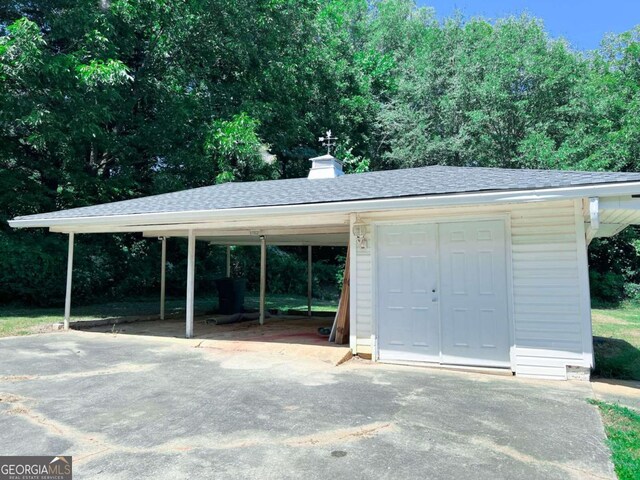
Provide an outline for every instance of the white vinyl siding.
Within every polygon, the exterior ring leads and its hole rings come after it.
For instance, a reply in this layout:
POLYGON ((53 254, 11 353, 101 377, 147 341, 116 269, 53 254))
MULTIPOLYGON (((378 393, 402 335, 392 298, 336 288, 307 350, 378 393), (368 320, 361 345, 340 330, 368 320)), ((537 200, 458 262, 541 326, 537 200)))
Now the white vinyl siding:
POLYGON ((373 270, 373 265, 370 245, 363 249, 358 246, 355 237, 351 233, 351 247, 352 255, 355 255, 355 262, 356 274, 352 276, 352 281, 355 281, 355 296, 352 300, 355 304, 355 317, 356 349, 358 353, 372 353, 371 342, 374 303, 373 284, 374 279, 373 270))
POLYGON ((576 220, 576 208, 573 202, 538 204, 536 209, 517 207, 511 208, 514 312, 514 343, 513 368, 518 375, 552 378, 566 378, 566 365, 590 367, 590 345, 584 345, 586 324, 581 299, 582 295, 589 295, 588 290, 584 291, 584 280, 581 275, 578 235, 579 224, 576 220))
POLYGON ((357 353, 375 353, 376 320, 375 275, 375 230, 372 225, 376 222, 416 222, 435 221, 439 218, 468 220, 506 214, 510 219, 512 298, 511 365, 516 374, 546 378, 566 378, 566 365, 590 367, 592 362, 591 329, 588 290, 586 259, 579 236, 584 236, 581 213, 575 209, 580 201, 565 200, 560 201, 475 207, 460 207, 433 209, 408 212, 382 212, 359 215, 362 221, 369 223, 367 248, 354 248, 356 260, 352 278, 356 283, 357 296, 352 326, 355 326, 357 353))

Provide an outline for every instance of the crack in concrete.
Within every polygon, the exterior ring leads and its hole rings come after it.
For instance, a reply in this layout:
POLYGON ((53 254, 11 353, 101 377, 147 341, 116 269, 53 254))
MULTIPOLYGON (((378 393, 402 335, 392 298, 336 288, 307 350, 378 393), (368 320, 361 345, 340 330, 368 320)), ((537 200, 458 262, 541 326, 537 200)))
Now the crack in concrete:
POLYGON ((71 441, 76 446, 86 449, 73 452, 74 462, 80 462, 86 458, 105 453, 114 450, 118 450, 131 453, 137 453, 139 450, 124 447, 114 444, 109 441, 102 435, 94 433, 88 433, 58 421, 49 418, 43 414, 35 412, 22 402, 20 401, 14 403, 14 407, 6 413, 19 415, 31 423, 45 429, 48 433, 59 436, 71 441))
MULTIPOLYGON (((291 438, 283 438, 276 441, 272 438, 261 438, 254 435, 250 438, 233 441, 227 438, 194 437, 177 442, 173 441, 151 447, 128 447, 111 442, 102 435, 83 431, 47 417, 30 409, 24 404, 25 398, 9 393, 0 393, 0 402, 12 403, 12 408, 4 414, 19 415, 32 423, 46 429, 49 433, 69 439, 77 446, 82 446, 83 450, 74 453, 74 462, 82 462, 90 458, 113 452, 137 454, 146 453, 165 453, 182 452, 200 448, 212 450, 244 448, 254 446, 279 444, 291 447, 313 447, 371 438, 381 433, 397 431, 397 426, 390 422, 378 422, 352 427, 335 429, 291 438)), ((573 465, 558 462, 542 460, 521 452, 506 445, 502 445, 484 437, 469 437, 453 434, 476 446, 505 455, 521 463, 547 465, 565 472, 573 478, 580 479, 603 479, 610 478, 573 465)))
POLYGON ((393 430, 395 426, 391 423, 377 422, 366 425, 332 430, 306 436, 289 439, 282 443, 292 446, 317 445, 326 445, 335 443, 363 438, 370 438, 384 431, 389 431, 393 430))
POLYGON ((37 378, 36 376, 32 375, 6 375, 4 376, 0 376, 0 382, 15 382, 27 380, 31 380, 37 378))
POLYGON ((76 447, 81 447, 74 452, 74 462, 79 463, 91 458, 113 452, 136 454, 149 453, 171 453, 188 451, 198 448, 212 450, 243 448, 251 446, 278 444, 293 447, 305 447, 326 445, 369 438, 383 432, 394 431, 395 425, 391 423, 377 422, 353 427, 337 429, 301 436, 276 440, 267 437, 261 438, 254 435, 250 438, 236 441, 231 441, 227 438, 201 436, 169 442, 151 447, 132 447, 120 445, 109 440, 103 435, 91 432, 86 432, 56 420, 51 419, 41 413, 35 412, 24 403, 26 398, 3 392, 0 396, 0 402, 12 403, 12 408, 4 414, 19 415, 28 421, 44 429, 49 433, 70 440, 76 447))
POLYGON ((610 479, 611 477, 600 475, 592 471, 586 470, 578 466, 549 460, 540 459, 528 454, 519 451, 507 445, 498 444, 490 439, 482 437, 468 437, 469 443, 507 456, 519 462, 530 464, 538 464, 547 465, 564 471, 572 478, 577 480, 598 479, 610 479))
POLYGON ((379 433, 396 431, 396 425, 386 422, 376 422, 353 427, 334 429, 296 437, 275 439, 271 437, 262 436, 254 434, 247 438, 233 438, 233 435, 225 437, 217 437, 213 438, 204 436, 192 437, 186 440, 171 441, 146 450, 158 453, 192 450, 196 449, 219 450, 227 450, 265 445, 271 446, 276 445, 282 445, 292 447, 309 447, 329 445, 374 437, 379 433))
POLYGON ((22 402, 25 398, 14 394, 1 392, 0 395, 0 403, 10 403, 10 404, 22 402))
POLYGON ((32 423, 43 427, 53 433, 62 436, 66 436, 65 430, 55 422, 50 420, 43 416, 35 413, 24 403, 25 398, 19 397, 19 399, 14 401, 11 409, 5 412, 7 414, 20 415, 32 423))
POLYGON ((507 445, 500 444, 489 438, 484 437, 472 436, 456 433, 451 429, 441 429, 425 424, 413 424, 423 428, 427 431, 437 432, 438 434, 451 437, 461 444, 471 444, 494 453, 498 453, 509 457, 519 462, 532 465, 534 464, 550 466, 557 470, 562 470, 571 478, 578 480, 604 479, 611 480, 616 476, 607 476, 582 468, 579 466, 561 462, 541 459, 519 451, 507 445))

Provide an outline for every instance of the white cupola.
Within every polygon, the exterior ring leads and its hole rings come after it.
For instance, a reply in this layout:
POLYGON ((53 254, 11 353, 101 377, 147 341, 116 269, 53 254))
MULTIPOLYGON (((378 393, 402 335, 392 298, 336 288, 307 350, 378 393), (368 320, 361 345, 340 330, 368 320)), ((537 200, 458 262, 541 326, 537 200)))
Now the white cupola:
POLYGON ((308 177, 310 179, 333 178, 344 175, 341 162, 331 155, 331 148, 334 147, 337 137, 333 137, 331 130, 328 130, 325 137, 320 137, 319 140, 322 144, 322 145, 327 147, 327 153, 324 155, 310 159, 312 165, 308 177))
POLYGON ((330 154, 325 154, 325 155, 309 159, 311 160, 312 166, 307 177, 310 179, 333 178, 344 175, 342 168, 342 163, 330 154))

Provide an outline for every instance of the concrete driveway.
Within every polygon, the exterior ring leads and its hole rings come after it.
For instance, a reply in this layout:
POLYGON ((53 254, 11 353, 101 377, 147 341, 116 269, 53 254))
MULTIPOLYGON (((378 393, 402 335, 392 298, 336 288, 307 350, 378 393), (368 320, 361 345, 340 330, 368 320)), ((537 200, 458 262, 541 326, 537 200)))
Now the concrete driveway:
POLYGON ((577 479, 614 477, 598 412, 584 400, 592 394, 589 383, 532 382, 516 378, 408 367, 377 365, 356 359, 337 367, 318 360, 261 352, 228 352, 174 340, 80 332, 63 332, 0 340, 0 455, 73 455, 75 478, 225 478, 364 478, 577 479))

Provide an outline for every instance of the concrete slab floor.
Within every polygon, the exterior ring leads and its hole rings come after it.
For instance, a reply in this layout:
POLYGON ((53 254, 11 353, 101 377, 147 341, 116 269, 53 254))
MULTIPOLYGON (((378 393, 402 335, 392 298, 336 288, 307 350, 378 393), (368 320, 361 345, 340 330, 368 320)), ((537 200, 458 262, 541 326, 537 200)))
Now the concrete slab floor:
POLYGON ((342 361, 350 352, 348 345, 338 345, 328 342, 328 338, 318 334, 318 328, 323 327, 331 328, 333 318, 321 317, 282 316, 268 318, 262 326, 257 320, 229 324, 217 325, 211 322, 214 316, 209 315, 198 317, 194 320, 195 339, 184 339, 185 321, 179 318, 163 320, 143 321, 112 325, 103 325, 84 329, 83 331, 105 333, 111 335, 140 335, 173 339, 180 343, 186 342, 199 347, 229 351, 261 352, 317 359, 335 365, 342 361))
POLYGON ((8 455, 73 454, 75 478, 121 479, 140 478, 379 478, 560 479, 614 478, 599 413, 584 400, 593 394, 588 382, 546 382, 462 372, 376 364, 356 359, 337 367, 315 359, 259 352, 196 348, 193 344, 151 337, 59 332, 0 340, 0 454, 8 455))
MULTIPOLYGON (((194 337, 199 338, 211 338, 250 341, 294 343, 321 345, 329 344, 328 339, 318 334, 318 327, 331 327, 333 323, 333 317, 282 316, 266 318, 264 325, 260 325, 258 320, 245 321, 236 323, 218 325, 213 322, 217 318, 226 318, 223 316, 206 315, 195 317, 194 322, 194 337)), ((129 323, 109 324, 79 328, 84 331, 89 331, 130 335, 146 335, 184 338, 185 332, 185 318, 172 318, 164 320, 157 320, 137 321, 129 323)))

